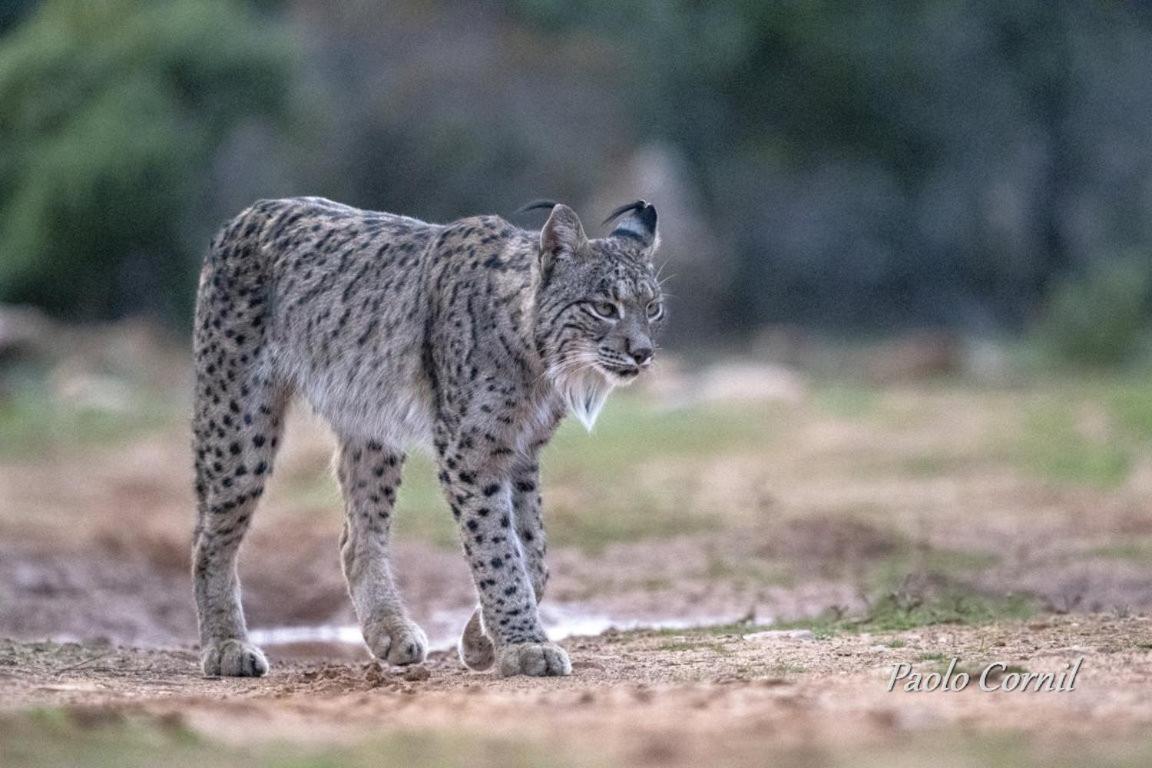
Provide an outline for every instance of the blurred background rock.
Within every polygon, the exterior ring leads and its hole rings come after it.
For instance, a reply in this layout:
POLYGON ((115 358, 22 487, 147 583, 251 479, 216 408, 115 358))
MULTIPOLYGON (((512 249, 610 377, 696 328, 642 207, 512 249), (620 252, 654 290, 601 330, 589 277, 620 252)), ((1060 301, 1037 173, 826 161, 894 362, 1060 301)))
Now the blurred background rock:
POLYGON ((688 356, 749 353, 793 366, 855 370, 874 380, 964 372, 991 343, 1007 345, 1014 363, 1039 358, 1106 367, 1145 359, 1152 268, 1152 2, 997 1, 872 3, 523 0, 463 4, 428 0, 329 3, 317 0, 6 0, 0 4, 0 303, 22 307, 6 319, 8 335, 136 317, 185 339, 199 259, 215 227, 256 198, 311 194, 440 221, 485 211, 508 215, 529 198, 552 197, 575 204, 591 228, 615 204, 641 196, 660 208, 673 308, 667 346, 688 356), (838 353, 868 348, 862 361, 838 353))

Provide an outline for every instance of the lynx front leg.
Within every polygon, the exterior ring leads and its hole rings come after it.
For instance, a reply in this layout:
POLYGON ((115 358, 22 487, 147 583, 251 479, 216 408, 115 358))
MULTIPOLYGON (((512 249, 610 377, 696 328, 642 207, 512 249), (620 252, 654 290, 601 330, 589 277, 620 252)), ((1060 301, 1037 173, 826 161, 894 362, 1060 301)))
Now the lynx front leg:
MULTIPOLYGON (((505 675, 525 674, 538 676, 571 674, 571 666, 565 650, 548 641, 539 621, 535 592, 514 526, 512 469, 511 462, 483 453, 484 459, 474 460, 476 436, 465 434, 462 438, 447 442, 442 454, 440 479, 455 517, 460 525, 464 550, 469 562, 479 597, 484 629, 491 638, 500 672, 505 675)), ((469 623, 474 637, 478 627, 474 621, 469 623)))
POLYGON ((355 610, 366 644, 377 659, 399 665, 422 662, 426 656, 427 640, 421 628, 409 619, 394 581, 389 564, 390 525, 404 458, 403 454, 372 441, 344 440, 340 447, 337 472, 345 500, 346 518, 341 543, 342 565, 355 610))
MULTIPOLYGON (((545 559, 547 547, 542 515, 539 487, 539 467, 534 457, 529 461, 521 461, 514 466, 511 475, 511 487, 515 526, 524 558, 525 566, 531 581, 537 605, 542 601, 549 574, 545 559)), ((485 670, 495 663, 495 646, 482 625, 481 609, 477 608, 467 624, 461 637, 459 649, 461 658, 468 667, 475 670, 485 670)))
POLYGON ((547 550, 546 534, 543 520, 541 498, 539 490, 539 465, 534 460, 518 464, 514 470, 512 478, 512 489, 516 528, 523 550, 526 564, 533 586, 537 602, 542 601, 549 574, 545 558, 547 550))

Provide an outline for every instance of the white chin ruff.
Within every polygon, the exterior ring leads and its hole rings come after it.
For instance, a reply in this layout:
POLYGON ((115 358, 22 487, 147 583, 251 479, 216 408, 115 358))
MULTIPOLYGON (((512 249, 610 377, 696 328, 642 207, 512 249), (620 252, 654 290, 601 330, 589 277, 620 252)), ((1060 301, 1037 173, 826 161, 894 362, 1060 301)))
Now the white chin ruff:
POLYGON ((587 368, 562 375, 556 379, 555 384, 565 403, 569 412, 590 432, 595 424, 597 418, 614 386, 606 377, 594 368, 587 368))

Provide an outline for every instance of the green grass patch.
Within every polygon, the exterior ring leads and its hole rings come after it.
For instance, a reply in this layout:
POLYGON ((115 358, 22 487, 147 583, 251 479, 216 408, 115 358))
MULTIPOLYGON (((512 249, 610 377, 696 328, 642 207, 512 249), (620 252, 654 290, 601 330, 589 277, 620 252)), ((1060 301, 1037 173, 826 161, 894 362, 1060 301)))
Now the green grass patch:
MULTIPOLYGON (((663 628, 635 630, 639 635, 674 638, 669 642, 696 646, 709 642, 708 638, 727 636, 740 636, 771 630, 809 629, 818 638, 824 639, 843 633, 895 633, 932 625, 981 625, 1004 621, 1020 621, 1035 615, 1038 605, 1032 597, 1021 595, 988 595, 954 586, 916 594, 905 591, 888 592, 873 600, 866 611, 861 614, 851 614, 833 606, 814 618, 765 624, 752 619, 730 623, 686 628, 663 628)), ((888 648, 901 648, 906 644, 902 638, 892 638, 887 641, 888 648)), ((937 656, 929 654, 920 660, 934 660, 937 656)))
POLYGON ((634 630, 635 633, 645 636, 686 637, 704 637, 737 636, 774 628, 773 625, 760 624, 750 618, 749 620, 710 625, 704 625, 687 628, 670 628, 666 627, 634 630))
POLYGON ((741 557, 725 556, 716 552, 710 552, 703 575, 711 581, 726 581, 734 584, 761 586, 767 585, 782 586, 793 586, 797 580, 796 574, 786 563, 741 557))
POLYGON ((1142 563, 1152 562, 1152 540, 1141 539, 1124 543, 1101 546, 1091 549, 1086 553, 1089 557, 1122 560, 1132 560, 1142 563))
POLYGON ((931 478, 948 476, 967 471, 994 461, 994 456, 975 456, 940 453, 938 454, 922 454, 899 462, 897 469, 901 475, 919 478, 931 478))
MULTIPOLYGON (((999 563, 998 556, 988 553, 931 548, 908 540, 898 540, 896 551, 873 559, 864 558, 853 564, 840 563, 831 576, 856 579, 862 593, 875 596, 864 614, 849 614, 841 608, 833 607, 811 619, 765 624, 754 619, 692 628, 691 637, 744 635, 765 630, 810 629, 819 638, 846 632, 897 632, 916 627, 939 624, 984 624, 1002 620, 1026 619, 1037 610, 1034 598, 1022 595, 996 596, 974 591, 964 586, 973 574, 999 563), (909 583, 926 585, 921 587, 907 587, 909 583)), ((650 635, 684 637, 687 631, 681 628, 642 630, 650 635)), ((893 648, 904 647, 904 639, 890 638, 887 645, 893 648)))
POLYGON ((452 516, 438 480, 434 463, 428 456, 414 453, 406 463, 403 476, 403 482, 398 492, 395 523, 398 537, 414 538, 447 548, 455 548, 460 546, 458 525, 452 516))
POLYGON ((716 516, 677 502, 674 495, 665 496, 651 493, 628 495, 624 492, 620 498, 606 498, 597 494, 595 499, 587 505, 554 504, 550 508, 545 500, 545 516, 551 541, 559 545, 574 546, 593 554, 600 552, 610 544, 652 538, 669 537, 714 529, 719 522, 716 516))
POLYGON ((1105 437, 1087 434, 1077 423, 1078 410, 1075 403, 1059 403, 1053 402, 1032 409, 1025 419, 1019 445, 1019 457, 1027 468, 1048 479, 1061 483, 1108 488, 1116 487, 1128 477, 1132 462, 1131 448, 1123 442, 1105 437))
MULTIPOLYGON (((609 403, 591 436, 576 423, 565 423, 541 457, 545 518, 551 543, 596 552, 613 543, 696 532, 715 527, 720 522, 716 513, 690 503, 700 474, 688 472, 645 484, 637 475, 645 464, 667 460, 683 460, 757 448, 782 431, 780 415, 768 409, 751 414, 737 407, 669 410, 653 408, 634 398, 623 397, 609 403)), ((457 547, 460 538, 437 479, 433 460, 414 451, 406 464, 397 502, 396 535, 448 547, 457 547)), ((338 487, 328 471, 319 471, 287 479, 286 497, 294 507, 311 509, 341 504, 338 487)))
POLYGON ((827 612, 810 622, 796 622, 794 626, 809 626, 817 636, 830 636, 839 632, 870 633, 899 632, 926 626, 947 624, 960 625, 980 625, 1003 621, 1027 619, 1036 612, 1035 600, 1026 596, 994 596, 952 589, 929 595, 915 595, 895 592, 887 594, 874 601, 864 614, 858 616, 846 615, 838 611, 827 612))
POLYGON ((880 409, 882 391, 878 388, 861 383, 849 382, 833 382, 815 388, 813 392, 813 402, 820 411, 835 418, 846 419, 861 419, 875 415, 880 409))
POLYGON ((1101 398, 1108 408, 1114 423, 1130 436, 1146 445, 1152 443, 1152 386, 1147 381, 1148 376, 1143 376, 1137 381, 1122 380, 1107 387, 1101 398))
POLYGON ((1019 438, 1010 451, 1016 463, 1034 473, 1058 483, 1113 488, 1126 481, 1136 460, 1152 451, 1152 377, 1143 373, 1066 379, 1055 385, 1042 388, 1043 398, 1024 409, 1019 438))
POLYGON ((1033 615, 1037 607, 1035 599, 1025 595, 994 595, 973 590, 964 585, 969 575, 995 566, 999 559, 990 553, 912 546, 905 550, 874 563, 866 574, 864 588, 871 597, 868 609, 861 616, 846 616, 833 612, 819 618, 814 631, 827 634, 842 631, 874 632, 901 631, 917 627, 942 624, 979 625, 1005 620, 1021 620, 1033 615))
POLYGON ((88 407, 59 400, 41 389, 21 388, 13 395, 0 401, 0 458, 34 458, 55 452, 60 453, 73 452, 96 446, 120 445, 141 434, 177 425, 187 414, 170 399, 134 393, 128 407, 122 410, 88 407))
POLYGON ((675 652, 708 650, 717 655, 727 656, 732 655, 732 651, 720 642, 695 639, 671 639, 656 646, 656 650, 675 652))
POLYGON ((830 768, 886 768, 892 766, 980 766, 984 768, 1082 768, 1089 765, 1101 768, 1136 768, 1149 765, 1152 760, 1152 739, 1142 735, 1126 738, 1102 739, 1094 735, 1085 737, 1066 734, 1030 734, 998 728, 994 730, 966 726, 961 728, 930 729, 863 746, 832 748, 823 745, 808 749, 804 761, 798 761, 793 765, 821 765, 830 768))
MULTIPOLYGON (((55 709, 0 717, 0 764, 7 768, 151 768, 156 765, 177 768, 214 768, 239 765, 248 768, 375 768, 381 765, 400 765, 415 768, 552 768, 612 765, 612 754, 586 738, 557 746, 528 737, 500 737, 454 730, 386 731, 366 739, 325 744, 309 738, 300 743, 256 742, 242 747, 214 743, 188 730, 177 717, 126 716, 114 710, 55 709)), ((1146 735, 1101 739, 1070 734, 1053 741, 1050 735, 966 727, 927 730, 866 744, 843 744, 836 740, 807 740, 801 748, 777 744, 771 740, 724 742, 726 764, 848 767, 913 766, 939 763, 943 754, 947 765, 978 765, 992 768, 1078 768, 1087 764, 1104 768, 1142 768, 1152 763, 1152 740, 1146 735)), ((764 673, 780 677, 805 673, 804 667, 778 663, 764 669, 740 668, 750 678, 764 673)))
POLYGON ((81 765, 91 768, 150 768, 161 764, 188 768, 215 768, 222 765, 241 765, 252 768, 374 768, 382 763, 423 768, 441 767, 480 768, 527 768, 531 766, 562 766, 578 764, 534 743, 458 732, 396 731, 348 745, 261 743, 241 748, 212 743, 187 729, 178 717, 129 716, 111 709, 48 709, 0 718, 0 764, 7 768, 70 768, 81 765))
POLYGON ((909 542, 896 552, 867 564, 864 568, 862 588, 870 594, 884 594, 898 589, 911 574, 928 575, 950 581, 962 580, 965 576, 993 567, 1000 561, 993 553, 954 550, 922 546, 909 542))
POLYGON ((710 459, 749 450, 763 450, 785 434, 789 418, 785 410, 767 407, 748 410, 737 406, 692 408, 671 410, 655 408, 635 398, 619 397, 609 402, 592 435, 570 420, 563 425, 541 457, 546 518, 553 542, 595 552, 612 543, 654 537, 666 537, 712 529, 722 523, 715 511, 704 509, 692 503, 700 473, 684 472, 652 482, 644 478, 645 465, 706 457, 710 459))
POLYGON ((638 463, 655 458, 685 458, 714 455, 752 447, 763 447, 771 441, 784 436, 789 422, 786 409, 768 405, 752 409, 733 405, 671 409, 655 407, 638 398, 619 394, 608 402, 591 434, 572 419, 564 421, 544 453, 542 463, 546 477, 563 482, 571 477, 594 478, 604 481, 630 477, 638 463))

